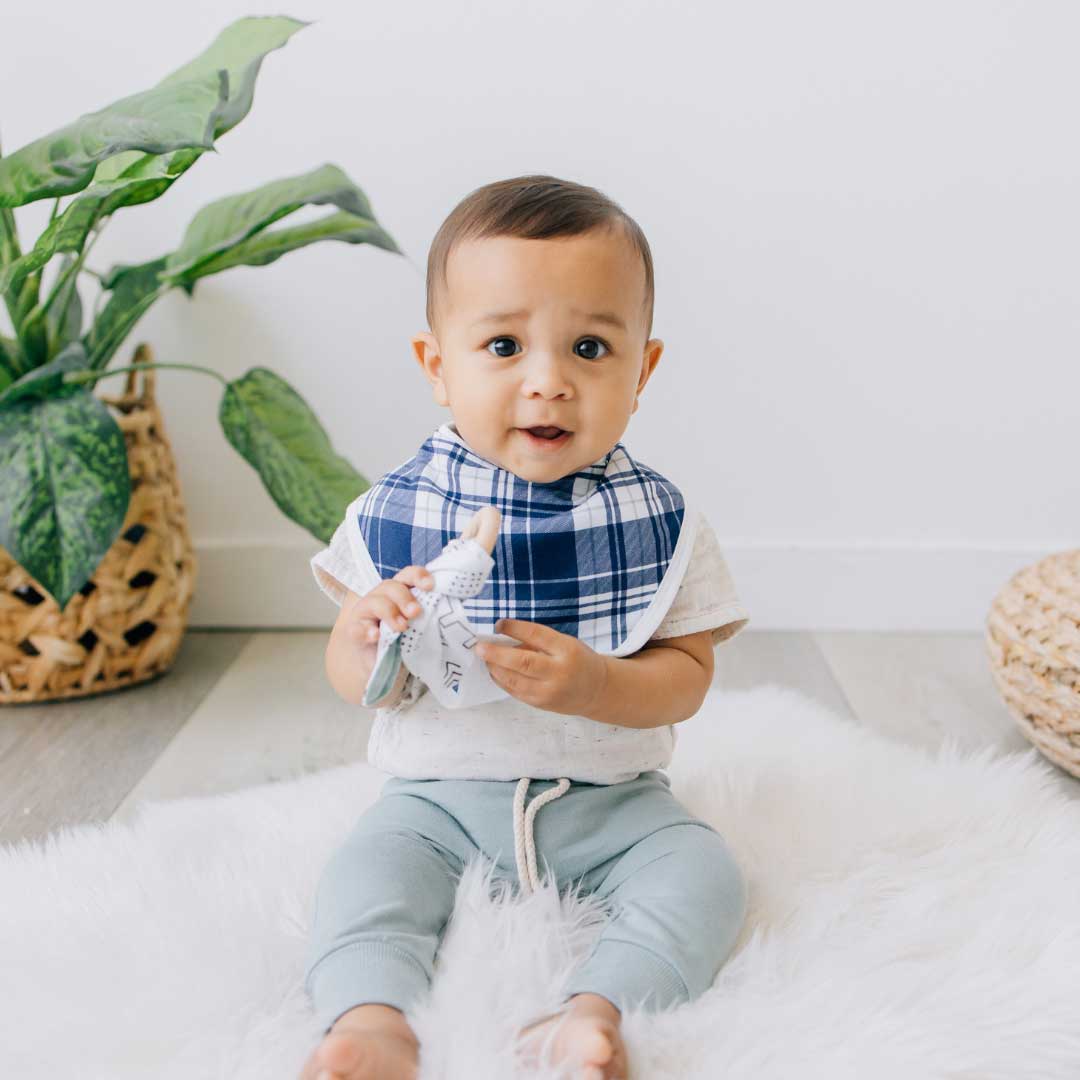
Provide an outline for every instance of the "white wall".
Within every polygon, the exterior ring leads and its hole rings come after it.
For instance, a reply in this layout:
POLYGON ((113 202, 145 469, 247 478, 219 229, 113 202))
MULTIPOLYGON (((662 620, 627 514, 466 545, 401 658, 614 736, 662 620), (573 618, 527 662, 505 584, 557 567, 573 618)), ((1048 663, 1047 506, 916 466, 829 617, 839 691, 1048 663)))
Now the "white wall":
MULTIPOLYGON (((601 187, 635 216, 650 238, 658 274, 654 330, 667 349, 624 438, 633 453, 695 493, 720 535, 756 627, 976 629, 1007 576, 1036 557, 1080 542, 1076 439, 1080 399, 1080 148, 1074 135, 1080 7, 1068 2, 687 3, 488 0, 381 4, 296 3, 279 12, 317 21, 265 61, 251 114, 158 202, 117 214, 89 260, 96 269, 152 258, 175 247, 189 218, 209 200, 333 160, 366 190, 378 217, 416 264, 373 248, 322 243, 263 268, 240 269, 200 282, 194 300, 172 292, 145 317, 113 364, 125 363, 136 340, 151 341, 160 361, 201 363, 232 379, 261 364, 285 376, 317 411, 340 451, 371 478, 401 463, 447 413, 432 402, 407 340, 425 326, 422 269, 433 232, 458 199, 483 182, 528 172, 548 172, 601 187)), ((314 587, 306 560, 321 545, 281 513, 217 427, 218 381, 189 372, 160 371, 158 385, 202 568, 192 625, 329 625, 335 610, 314 587)), ((232 0, 191 0, 183 5, 61 1, 5 14, 0 131, 8 152, 72 119, 149 86, 200 51, 232 18, 262 12, 232 0)), ((24 238, 46 221, 49 202, 17 211, 24 238)), ((100 384, 117 393, 122 376, 100 384)))

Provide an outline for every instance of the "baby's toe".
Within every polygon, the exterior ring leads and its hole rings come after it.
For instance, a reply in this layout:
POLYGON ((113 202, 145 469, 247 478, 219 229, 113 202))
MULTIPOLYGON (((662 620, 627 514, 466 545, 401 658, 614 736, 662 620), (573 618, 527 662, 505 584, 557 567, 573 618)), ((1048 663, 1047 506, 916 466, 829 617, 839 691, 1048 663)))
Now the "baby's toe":
POLYGON ((577 1042, 577 1048, 583 1063, 589 1066, 603 1066, 612 1058, 614 1051, 611 1035, 604 1029, 591 1026, 588 1030, 581 1033, 577 1042))
POLYGON ((322 1046, 321 1044, 313 1050, 305 1063, 299 1080, 340 1080, 333 1072, 329 1071, 322 1055, 322 1046))
POLYGON ((605 1025, 591 1030, 589 1042, 583 1049, 582 1064, 586 1067, 583 1076, 589 1080, 626 1080, 627 1072, 625 1047, 618 1029, 605 1025))
POLYGON ((330 1033, 325 1038, 319 1049, 317 1057, 316 1080, 340 1080, 359 1072, 369 1056, 368 1049, 361 1040, 344 1033, 340 1034, 330 1033))

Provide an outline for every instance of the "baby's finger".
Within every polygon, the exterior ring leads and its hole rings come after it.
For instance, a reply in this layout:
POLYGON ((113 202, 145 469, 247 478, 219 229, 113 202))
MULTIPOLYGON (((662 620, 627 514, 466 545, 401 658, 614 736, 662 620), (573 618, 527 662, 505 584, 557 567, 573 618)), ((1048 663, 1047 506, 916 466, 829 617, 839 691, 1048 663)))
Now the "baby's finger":
POLYGON ((366 644, 377 640, 379 635, 379 623, 378 619, 360 614, 354 614, 345 627, 345 631, 349 638, 360 644, 366 644))
POLYGON ((388 596, 397 605, 400 616, 407 619, 420 615, 422 608, 408 585, 404 582, 395 578, 384 582, 380 590, 381 595, 388 596))
POLYGON ((402 614, 400 607, 396 598, 385 591, 386 582, 375 591, 364 598, 362 610, 358 607, 356 614, 360 617, 373 618, 380 622, 386 622, 391 630, 404 630, 408 622, 402 614))
POLYGON ((411 585, 431 590, 434 586, 434 577, 424 566, 416 565, 411 565, 404 568, 395 576, 393 580, 399 580, 411 585))

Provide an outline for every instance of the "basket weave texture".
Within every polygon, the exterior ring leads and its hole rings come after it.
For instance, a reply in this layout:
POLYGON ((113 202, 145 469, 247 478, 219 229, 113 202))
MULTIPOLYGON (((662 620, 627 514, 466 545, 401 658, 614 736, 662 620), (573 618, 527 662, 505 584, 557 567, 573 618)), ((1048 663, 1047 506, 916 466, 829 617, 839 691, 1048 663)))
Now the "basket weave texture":
MULTIPOLYGON (((90 696, 148 681, 170 669, 185 630, 197 571, 173 456, 155 398, 154 370, 129 371, 123 395, 99 398, 117 411, 116 418, 126 441, 131 482, 131 499, 122 529, 88 582, 61 613, 54 598, 0 546, 0 704, 25 703, 90 696), (142 379, 142 393, 135 393, 136 374, 142 379)), ((151 349, 143 343, 134 351, 133 364, 152 363, 151 349)))
POLYGON ((986 622, 986 638, 993 678, 1010 712, 1025 736, 1048 758, 1074 776, 1080 777, 1080 548, 1054 554, 1016 573, 994 600, 986 622))

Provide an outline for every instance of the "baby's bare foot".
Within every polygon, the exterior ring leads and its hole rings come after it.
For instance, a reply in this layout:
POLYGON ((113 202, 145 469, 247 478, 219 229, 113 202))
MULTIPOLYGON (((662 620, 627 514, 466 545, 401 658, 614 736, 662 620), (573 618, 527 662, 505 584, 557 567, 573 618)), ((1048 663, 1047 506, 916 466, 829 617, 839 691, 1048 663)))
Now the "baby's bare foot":
POLYGON ((362 1005, 344 1014, 338 1019, 306 1062, 300 1080, 415 1080, 418 1066, 418 1044, 415 1036, 400 1011, 387 1005, 362 1005))
POLYGON ((520 1035, 519 1047, 525 1060, 535 1063, 543 1052, 545 1062, 570 1064, 575 1067, 575 1080, 626 1080, 628 1073, 626 1052, 619 1026, 621 1015, 618 1009, 604 997, 594 994, 580 994, 574 996, 562 1012, 528 1027, 520 1035), (543 1050, 543 1041, 551 1036, 547 1051, 543 1050))

